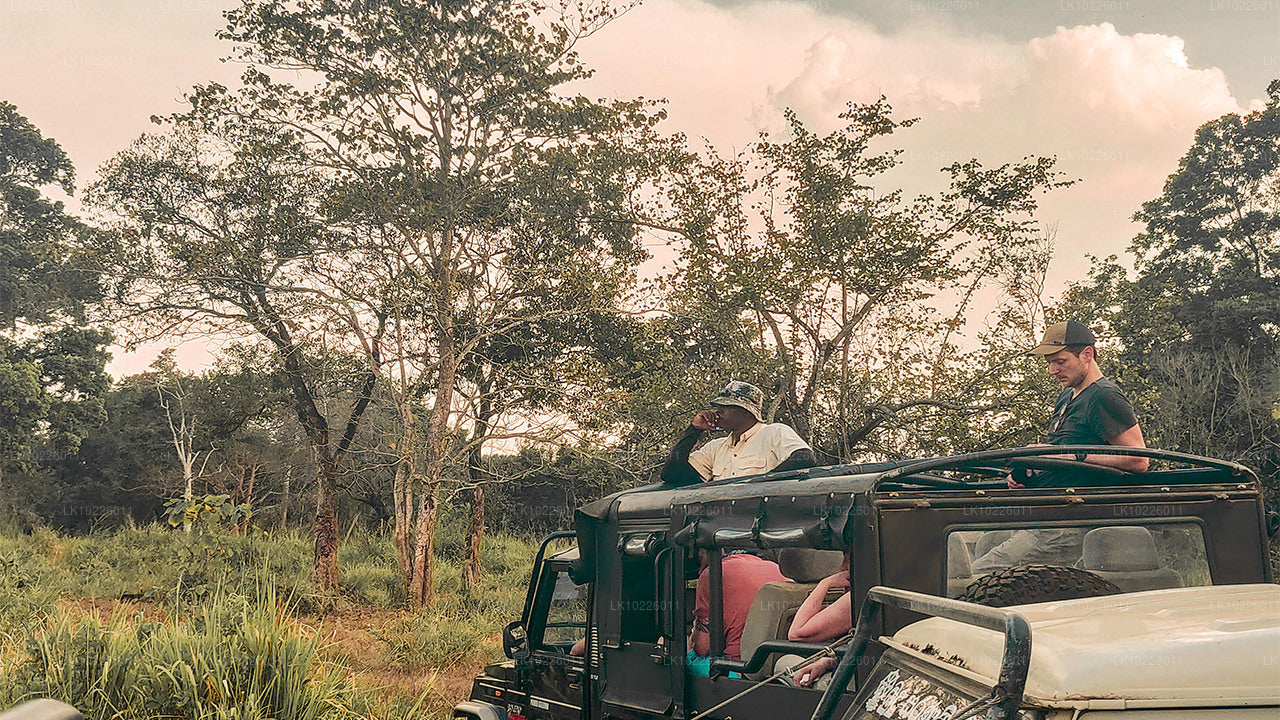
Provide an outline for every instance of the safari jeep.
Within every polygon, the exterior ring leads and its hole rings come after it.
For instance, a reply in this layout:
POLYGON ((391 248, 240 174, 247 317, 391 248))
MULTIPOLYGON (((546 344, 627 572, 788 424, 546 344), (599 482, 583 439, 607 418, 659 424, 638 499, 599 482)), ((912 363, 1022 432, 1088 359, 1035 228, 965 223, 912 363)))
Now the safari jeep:
POLYGON ((869 682, 881 649, 864 641, 897 631, 920 617, 918 609, 892 604, 856 627, 865 635, 855 663, 842 666, 848 677, 832 692, 798 688, 774 678, 774 660, 782 654, 847 656, 858 641, 837 647, 787 641, 791 616, 816 583, 849 559, 852 608, 859 608, 874 586, 1000 605, 1113 593, 1271 581, 1266 546, 1269 527, 1256 474, 1235 463, 1159 450, 1082 446, 1022 448, 899 462, 821 467, 672 488, 656 484, 618 493, 577 509, 574 530, 549 535, 537 554, 522 616, 502 633, 509 661, 489 665, 475 681, 469 699, 455 707, 454 717, 481 720, 728 718, 740 720, 808 717, 823 699, 825 717, 843 716, 869 682), (721 553, 739 548, 776 560, 789 582, 770 583, 755 598, 742 636, 742 659, 722 657, 721 553), (700 549, 709 550, 711 676, 691 673, 685 661, 700 549), (1152 458, 1151 471, 1139 475, 1044 455, 1076 452, 1143 455, 1152 458), (1048 469, 1072 473, 1072 488, 1010 489, 1005 480, 1048 469), (1050 534, 1059 541, 1027 563, 994 564, 1002 550, 1050 534), (586 648, 582 655, 571 652, 580 640, 586 648))
MULTIPOLYGON (((964 717, 991 720, 1259 720, 1280 717, 1280 585, 1260 584, 1167 589, 997 609, 886 588, 872 588, 864 602, 859 629, 833 684, 851 677, 870 640, 869 632, 881 607, 900 607, 932 616, 878 641, 884 653, 841 720, 959 720, 964 717)), ((842 691, 829 690, 814 717, 826 719, 842 691)), ((810 717, 793 712, 791 718, 810 717)))

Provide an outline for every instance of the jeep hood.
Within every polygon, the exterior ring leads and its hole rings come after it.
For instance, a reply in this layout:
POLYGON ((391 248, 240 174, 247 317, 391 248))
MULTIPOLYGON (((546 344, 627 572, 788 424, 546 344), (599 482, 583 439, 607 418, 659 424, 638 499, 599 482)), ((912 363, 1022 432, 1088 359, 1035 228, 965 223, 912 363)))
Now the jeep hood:
MULTIPOLYGON (((1010 607, 1031 623, 1032 655, 1024 696, 1035 703, 1078 705, 1084 700, 1129 701, 1163 701, 1149 704, 1192 706, 1273 704, 1280 698, 1280 586, 1267 584, 1170 589, 1010 607)), ((999 633, 939 618, 930 618, 901 629, 886 645, 907 648, 932 663, 945 662, 993 682, 999 674, 1003 642, 999 633)))

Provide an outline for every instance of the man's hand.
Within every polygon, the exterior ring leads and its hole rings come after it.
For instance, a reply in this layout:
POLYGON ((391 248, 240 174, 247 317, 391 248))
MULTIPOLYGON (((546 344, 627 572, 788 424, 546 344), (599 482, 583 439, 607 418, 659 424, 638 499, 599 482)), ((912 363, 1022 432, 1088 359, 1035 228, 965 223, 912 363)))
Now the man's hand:
POLYGON ((813 687, 817 680, 834 669, 836 665, 836 659, 831 657, 824 657, 807 666, 796 671, 796 684, 801 687, 813 687))
POLYGON ((717 429, 719 426, 719 418, 720 414, 718 410, 705 410, 696 414, 693 418, 691 422, 692 427, 699 430, 706 431, 717 429))

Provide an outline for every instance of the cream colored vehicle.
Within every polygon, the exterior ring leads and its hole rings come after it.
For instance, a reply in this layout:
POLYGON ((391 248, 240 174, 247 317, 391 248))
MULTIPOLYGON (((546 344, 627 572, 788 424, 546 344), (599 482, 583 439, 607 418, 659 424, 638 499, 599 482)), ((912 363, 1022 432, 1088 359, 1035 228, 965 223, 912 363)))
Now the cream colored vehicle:
MULTIPOLYGON (((879 649, 880 661, 842 716, 844 720, 962 720, 966 718, 1034 720, 1256 720, 1280 718, 1280 585, 1258 584, 1168 589, 996 609, 899 590, 873 588, 861 613, 858 633, 836 672, 835 685, 852 677, 854 668, 879 649), (867 640, 885 604, 932 615, 872 644, 867 640)), ((835 703, 821 702, 813 717, 825 718, 835 703)))

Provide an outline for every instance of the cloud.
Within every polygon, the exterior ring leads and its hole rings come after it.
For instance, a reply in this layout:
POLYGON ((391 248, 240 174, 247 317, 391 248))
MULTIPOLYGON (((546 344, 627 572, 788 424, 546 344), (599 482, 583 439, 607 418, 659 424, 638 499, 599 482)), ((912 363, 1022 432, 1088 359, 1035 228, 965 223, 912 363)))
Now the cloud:
POLYGON ((790 107, 819 123, 828 122, 851 101, 872 102, 883 93, 903 114, 926 116, 981 107, 990 96, 1007 94, 1025 76, 1027 63, 1025 50, 994 38, 948 37, 946 42, 937 42, 937 29, 916 30, 897 37, 883 37, 858 27, 854 32, 830 30, 808 48, 804 68, 781 89, 769 92, 770 103, 776 107, 790 107))
POLYGON ((1190 67, 1182 38, 1153 34, 1121 35, 1109 22, 1099 25, 1058 28, 1053 35, 1032 40, 1029 48, 1035 70, 1030 81, 1040 89, 1054 90, 1060 104, 1069 104, 1096 121, 1137 133, 1185 130, 1187 124, 1242 110, 1231 94, 1224 74, 1218 68, 1196 69, 1190 67))
POLYGON ((599 70, 599 88, 610 94, 668 98, 672 128, 708 138, 723 149, 740 148, 762 130, 778 130, 782 109, 790 107, 815 130, 831 130, 848 102, 872 102, 883 93, 901 117, 920 117, 920 123, 896 138, 907 164, 890 179, 912 192, 935 189, 940 182, 938 167, 975 156, 991 166, 1033 154, 1058 156, 1061 170, 1082 182, 1045 199, 1041 219, 1057 227, 1057 253, 1048 286, 1055 292, 1088 271, 1087 255, 1122 253, 1138 229, 1129 219, 1144 201, 1156 197, 1201 124, 1241 108, 1220 69, 1191 67, 1181 38, 1156 34, 1121 34, 1110 23, 1057 28, 1028 42, 1015 42, 946 25, 945 18, 925 17, 892 33, 878 32, 869 25, 794 4, 764 3, 721 8, 693 0, 661 0, 640 6, 584 46, 583 58, 599 70))

